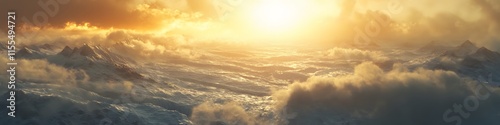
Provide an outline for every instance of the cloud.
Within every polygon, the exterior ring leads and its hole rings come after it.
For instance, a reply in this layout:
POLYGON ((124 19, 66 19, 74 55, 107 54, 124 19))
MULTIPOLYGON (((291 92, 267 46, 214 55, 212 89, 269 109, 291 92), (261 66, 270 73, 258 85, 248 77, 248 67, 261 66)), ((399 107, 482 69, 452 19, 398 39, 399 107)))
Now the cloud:
MULTIPOLYGON (((453 45, 468 39, 474 41, 491 49, 500 50, 497 46, 500 39, 500 23, 500 10, 498 1, 490 0, 446 0, 438 1, 428 0, 418 1, 366 0, 337 0, 333 1, 316 0, 315 3, 319 5, 332 4, 329 8, 338 8, 339 12, 338 17, 332 18, 319 18, 325 23, 307 23, 307 27, 300 30, 308 32, 289 34, 285 40, 312 41, 324 44, 334 45, 340 42, 353 42, 359 31, 365 31, 370 24, 373 31, 378 23, 376 17, 388 17, 389 25, 379 27, 380 32, 369 35, 370 40, 386 44, 404 44, 408 43, 417 46, 430 41, 444 41, 453 45)), ((262 37, 257 31, 240 31, 245 29, 240 26, 243 22, 230 22, 242 20, 230 20, 223 22, 219 22, 215 3, 209 0, 170 0, 166 1, 156 0, 125 0, 121 1, 113 0, 68 0, 68 3, 58 2, 64 0, 48 0, 40 2, 54 1, 58 3, 59 11, 53 16, 47 16, 48 24, 42 30, 46 31, 47 27, 65 28, 67 22, 74 22, 78 24, 88 23, 99 28, 106 29, 110 28, 121 29, 145 30, 152 29, 161 29, 182 34, 188 34, 200 37, 223 35, 225 30, 232 32, 231 36, 238 36, 240 41, 244 39, 254 39, 262 37), (242 38, 244 36, 249 38, 242 38)), ((25 24, 25 17, 33 24, 33 14, 41 11, 47 13, 36 1, 21 1, 8 0, 0 2, 0 8, 5 11, 14 10, 18 13, 19 25, 25 24)), ((244 2, 239 9, 251 4, 244 2)), ((234 12, 237 14, 243 15, 243 13, 234 12)), ((28 31, 21 31, 23 34, 28 31)))
POLYGON ((93 46, 99 46, 126 57, 133 59, 153 59, 157 56, 179 58, 197 58, 202 55, 192 49, 204 41, 194 41, 197 39, 189 36, 176 33, 166 32, 143 32, 134 30, 114 29, 94 29, 95 27, 90 24, 80 24, 68 23, 69 26, 63 29, 57 28, 49 28, 44 30, 36 29, 30 29, 23 33, 37 33, 37 35, 33 37, 27 37, 19 36, 16 41, 19 47, 25 46, 29 47, 34 46, 38 46, 46 44, 52 46, 53 49, 50 51, 58 52, 66 46, 72 47, 81 47, 84 43, 93 46))
POLYGON ((235 102, 230 102, 220 105, 221 104, 216 104, 209 102, 205 102, 193 108, 192 113, 190 118, 194 124, 205 125, 221 124, 240 125, 255 125, 256 121, 252 115, 246 112, 244 108, 239 105, 235 102))
POLYGON ((6 0, 0 2, 1 11, 6 12, 9 10, 13 10, 17 12, 19 25, 22 24, 33 24, 37 26, 46 26, 64 27, 66 22, 78 22, 76 23, 88 22, 99 27, 110 28, 110 27, 130 29, 153 29, 157 28, 167 21, 182 18, 191 18, 189 8, 185 0, 170 0, 166 1, 158 0, 51 0, 29 1, 22 1, 6 0), (38 22, 44 25, 38 25, 38 22))
POLYGON ((344 59, 361 60, 383 61, 385 61, 389 60, 389 58, 385 56, 380 52, 375 51, 363 50, 355 49, 343 48, 339 48, 335 47, 335 48, 328 50, 326 54, 331 57, 336 58, 344 59))
MULTIPOLYGON (((354 123, 375 125, 392 124, 400 124, 411 125, 424 124, 431 125, 446 124, 443 118, 443 113, 448 109, 452 108, 453 104, 462 104, 464 99, 468 96, 475 95, 474 90, 475 82, 465 79, 451 71, 418 69, 411 71, 398 64, 395 65, 392 71, 385 72, 374 64, 370 63, 363 63, 355 67, 355 72, 351 75, 336 77, 313 77, 302 83, 295 83, 290 85, 288 89, 274 92, 273 96, 276 101, 277 110, 286 110, 287 114, 294 114, 288 121, 292 124, 319 124, 333 122, 340 119, 346 120, 351 118, 356 119, 354 123)), ((500 123, 496 118, 499 111, 499 107, 493 106, 498 104, 499 94, 495 91, 488 99, 481 102, 477 111, 472 111, 469 118, 463 120, 464 124, 475 124, 479 123, 492 125, 500 123)))
MULTIPOLYGON (((46 60, 42 60, 36 59, 32 60, 26 59, 15 60, 19 64, 16 68, 16 76, 17 80, 25 81, 28 82, 49 83, 61 84, 74 85, 78 83, 82 83, 88 81, 88 76, 84 71, 78 70, 67 69, 50 63, 46 60)), ((6 57, 1 57, 0 62, 5 64, 9 62, 6 57)), ((1 79, 5 79, 2 81, 7 81, 7 75, 3 75, 1 79)), ((0 69, 7 69, 7 66, 2 66, 0 69)))
POLYGON ((491 49, 499 49, 495 46, 499 41, 500 27, 499 23, 500 11, 498 2, 493 0, 452 0, 434 1, 428 0, 414 1, 402 0, 404 1, 382 0, 367 0, 345 1, 340 1, 341 14, 336 18, 334 18, 320 25, 309 25, 312 29, 309 38, 323 43, 334 46, 340 43, 355 43, 358 36, 366 36, 365 41, 372 41, 384 45, 393 45, 410 44, 414 46, 420 46, 430 41, 443 41, 450 45, 457 45, 461 42, 468 40, 475 41, 478 45, 485 46, 491 49))
POLYGON ((100 45, 106 45, 119 54, 126 56, 142 59, 153 59, 150 57, 155 57, 160 56, 164 57, 185 58, 198 58, 200 55, 192 49, 194 46, 191 40, 183 35, 173 35, 175 34, 167 35, 158 35, 147 33, 140 33, 132 31, 127 31, 119 30, 117 31, 113 31, 108 34, 105 39, 100 45))

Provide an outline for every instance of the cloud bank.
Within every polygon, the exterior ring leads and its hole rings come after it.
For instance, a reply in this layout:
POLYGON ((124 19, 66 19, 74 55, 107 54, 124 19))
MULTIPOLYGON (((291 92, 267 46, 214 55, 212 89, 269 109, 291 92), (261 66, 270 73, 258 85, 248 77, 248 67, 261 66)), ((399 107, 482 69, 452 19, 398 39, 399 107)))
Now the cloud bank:
POLYGON ((385 56, 380 52, 374 51, 364 50, 356 49, 342 48, 338 48, 336 47, 327 51, 326 50, 326 55, 335 58, 345 59, 356 60, 362 60, 381 61, 385 61, 389 60, 389 58, 385 56))
MULTIPOLYGON (((16 60, 19 65, 16 68, 16 77, 18 80, 30 82, 49 83, 61 84, 74 85, 74 84, 86 82, 88 78, 87 74, 83 71, 79 70, 67 69, 63 67, 55 65, 50 63, 46 60, 41 60, 37 59, 31 60, 25 59, 16 60)), ((6 57, 0 57, 0 63, 5 63, 10 62, 6 57)), ((7 81, 7 75, 0 76, 3 81, 7 81)), ((5 69, 6 71, 8 67, 4 64, 0 69, 5 69)))
POLYGON ((183 18, 190 18, 189 8, 185 0, 180 0, 176 1, 170 0, 165 1, 157 0, 51 0, 29 1, 23 1, 5 0, 5 1, 0 2, 1 11, 6 12, 9 10, 14 10, 19 14, 18 21, 22 21, 22 24, 25 24, 39 26, 47 26, 64 27, 65 22, 78 22, 76 23, 88 22, 97 26, 108 28, 112 27, 130 29, 153 29, 156 27, 163 25, 163 22, 183 18))
POLYGON ((255 117, 245 111, 240 105, 235 102, 229 102, 221 105, 209 102, 205 102, 193 108, 192 113, 190 118, 194 124, 205 125, 221 124, 240 125, 255 125, 256 123, 255 117))
MULTIPOLYGON (((277 102, 276 106, 278 110, 285 110, 294 116, 287 120, 292 124, 320 124, 327 123, 333 119, 345 119, 352 118, 357 119, 358 124, 383 125, 388 124, 395 124, 416 125, 425 124, 430 125, 447 124, 443 119, 443 112, 451 108, 455 104, 461 104, 466 97, 470 95, 475 95, 473 86, 478 84, 470 80, 463 79, 458 75, 450 71, 418 69, 414 71, 409 71, 405 68, 399 65, 395 65, 392 71, 385 72, 374 64, 370 63, 364 63, 356 66, 354 74, 333 78, 313 77, 302 83, 295 83, 289 86, 288 89, 275 92, 273 96, 277 102)), ((499 97, 497 91, 490 96, 487 100, 481 102, 477 111, 470 112, 470 118, 462 120, 464 124, 476 124, 478 123, 492 125, 500 123, 497 119, 499 111, 497 106, 499 97)))

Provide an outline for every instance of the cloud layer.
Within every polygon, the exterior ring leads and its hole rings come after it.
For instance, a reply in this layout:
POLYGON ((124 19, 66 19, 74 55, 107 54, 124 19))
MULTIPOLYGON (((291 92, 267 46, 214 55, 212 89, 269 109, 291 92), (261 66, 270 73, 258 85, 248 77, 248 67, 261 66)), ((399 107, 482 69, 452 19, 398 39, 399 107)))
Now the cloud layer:
MULTIPOLYGON (((88 80, 88 76, 84 71, 78 70, 67 69, 63 67, 52 64, 45 60, 34 59, 34 60, 25 59, 21 59, 16 61, 19 65, 16 68, 16 76, 17 80, 33 82, 44 83, 64 84, 71 85, 84 82, 88 80)), ((5 64, 10 61, 5 57, 1 57, 0 62, 5 64)), ((0 78, 3 81, 7 81, 7 75, 2 75, 0 78)), ((9 68, 4 64, 0 69, 5 69, 9 68)))
POLYGON ((163 25, 163 22, 170 20, 181 18, 188 18, 189 9, 185 0, 174 1, 170 0, 166 1, 154 0, 53 0, 31 1, 19 1, 8 0, 0 2, 3 13, 9 10, 15 10, 18 14, 17 22, 21 24, 32 24, 36 26, 49 26, 64 27, 65 22, 78 22, 76 23, 88 22, 97 26, 106 28, 113 27, 117 28, 150 29, 163 25))
MULTIPOLYGON (((461 104, 466 97, 470 95, 475 95, 474 91, 476 83, 462 78, 453 72, 448 71, 419 69, 412 71, 396 64, 392 71, 385 72, 375 65, 371 63, 364 63, 357 66, 353 75, 331 78, 313 77, 303 83, 295 83, 289 86, 287 90, 277 91, 273 95, 278 102, 277 105, 278 110, 285 110, 294 116, 288 120, 292 124, 319 124, 333 122, 332 119, 347 119, 352 118, 357 119, 359 124, 381 125, 386 124, 403 124, 412 125, 425 124, 430 125, 447 124, 443 119, 443 113, 448 109, 452 108, 453 104, 461 104)), ((481 102, 477 111, 470 112, 472 116, 462 121, 466 124, 474 123, 491 124, 491 125, 500 123, 496 118, 500 109, 493 105, 498 104, 498 94, 495 90, 487 100, 481 102)))
MULTIPOLYGON (((334 18, 327 14, 310 20, 318 19, 319 21, 306 23, 301 33, 288 34, 281 40, 294 41, 310 41, 334 46, 339 43, 356 43, 359 36, 363 36, 363 41, 372 41, 382 44, 407 44, 415 46, 422 45, 430 41, 442 41, 452 45, 468 39, 494 50, 499 50, 500 38, 500 9, 498 1, 492 0, 452 0, 436 1, 430 0, 416 1, 404 0, 400 1, 384 0, 359 0, 355 1, 347 0, 316 0, 311 2, 318 5, 323 5, 325 13, 338 13, 334 18)), ((18 13, 18 25, 29 23, 36 24, 37 20, 43 21, 45 17, 39 16, 35 20, 33 16, 40 12, 45 13, 47 17, 43 27, 52 27, 63 28, 67 22, 74 22, 80 24, 87 22, 97 27, 105 29, 109 28, 141 30, 161 29, 186 35, 193 35, 192 37, 208 36, 221 35, 230 32, 230 36, 238 36, 239 41, 249 40, 260 41, 252 38, 269 37, 257 30, 245 31, 245 28, 241 29, 241 19, 221 21, 216 9, 218 4, 208 0, 195 1, 191 0, 166 1, 154 0, 127 0, 123 1, 111 0, 54 0, 40 1, 48 3, 53 2, 56 6, 48 6, 49 10, 58 10, 52 17, 45 7, 39 5, 38 1, 21 1, 8 0, 0 2, 0 7, 3 11, 14 10, 18 13)), ((249 6, 253 3, 243 0, 242 5, 234 6, 235 10, 234 15, 244 15, 237 10, 249 6)), ((308 14, 316 15, 316 12, 308 14)))
POLYGON ((355 49, 344 48, 340 48, 334 47, 336 48, 331 49, 326 52, 327 56, 329 56, 335 58, 353 60, 362 60, 381 61, 385 61, 389 60, 389 58, 385 56, 380 52, 376 51, 363 50, 355 49))
POLYGON ((229 102, 221 105, 209 102, 205 102, 193 108, 193 110, 190 119, 191 119, 193 123, 201 125, 225 124, 236 125, 255 125, 256 120, 255 122, 254 116, 253 116, 245 111, 240 105, 235 102, 229 102))

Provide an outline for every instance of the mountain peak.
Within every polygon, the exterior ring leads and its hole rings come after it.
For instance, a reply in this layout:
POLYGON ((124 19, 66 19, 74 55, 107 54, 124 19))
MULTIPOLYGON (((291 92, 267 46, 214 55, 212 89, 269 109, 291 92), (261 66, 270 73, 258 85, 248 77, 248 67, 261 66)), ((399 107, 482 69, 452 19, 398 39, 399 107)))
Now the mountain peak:
POLYGON ((457 57, 464 57, 468 55, 472 54, 477 51, 478 47, 473 44, 470 40, 468 40, 464 42, 459 46, 458 46, 451 50, 446 52, 445 55, 457 57))
POLYGON ((27 47, 22 47, 22 49, 18 51, 16 55, 20 57, 21 58, 33 58, 31 59, 37 58, 41 58, 43 54, 38 51, 31 49, 27 47))
POLYGON ((69 47, 70 46, 65 46, 64 49, 58 54, 65 56, 71 56, 71 55, 73 51, 74 50, 69 47))
POLYGON ((500 61, 499 58, 500 60, 500 53, 495 52, 488 49, 484 47, 479 48, 471 57, 474 58, 484 61, 494 61, 492 62, 500 61))
POLYGON ((88 45, 89 44, 84 44, 80 49, 80 55, 85 56, 92 56, 96 55, 96 54, 93 48, 88 45))
POLYGON ((500 54, 496 52, 490 50, 484 47, 480 47, 482 48, 479 48, 473 56, 479 57, 480 56, 485 56, 499 58, 498 56, 500 56, 500 54))
POLYGON ((468 47, 466 48, 471 47, 477 48, 478 47, 474 45, 470 40, 466 40, 466 41, 462 43, 459 47, 461 48, 468 47))
POLYGON ((494 52, 484 47, 482 47, 478 49, 476 53, 494 53, 494 52))

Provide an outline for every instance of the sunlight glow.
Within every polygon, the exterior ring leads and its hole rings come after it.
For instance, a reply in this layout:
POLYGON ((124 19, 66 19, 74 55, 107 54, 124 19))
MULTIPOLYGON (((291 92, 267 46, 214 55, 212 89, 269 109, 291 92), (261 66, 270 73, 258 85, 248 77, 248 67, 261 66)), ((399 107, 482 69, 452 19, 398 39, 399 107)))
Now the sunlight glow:
POLYGON ((67 30, 95 30, 99 29, 95 26, 93 26, 89 23, 87 22, 81 23, 83 24, 78 24, 74 22, 66 22, 64 29, 67 30))
POLYGON ((253 9, 252 7, 251 17, 257 27, 263 27, 267 30, 280 31, 285 30, 299 24, 303 19, 304 21, 305 17, 304 11, 309 8, 307 8, 306 4, 299 2, 295 1, 273 0, 267 0, 258 3, 253 9))

